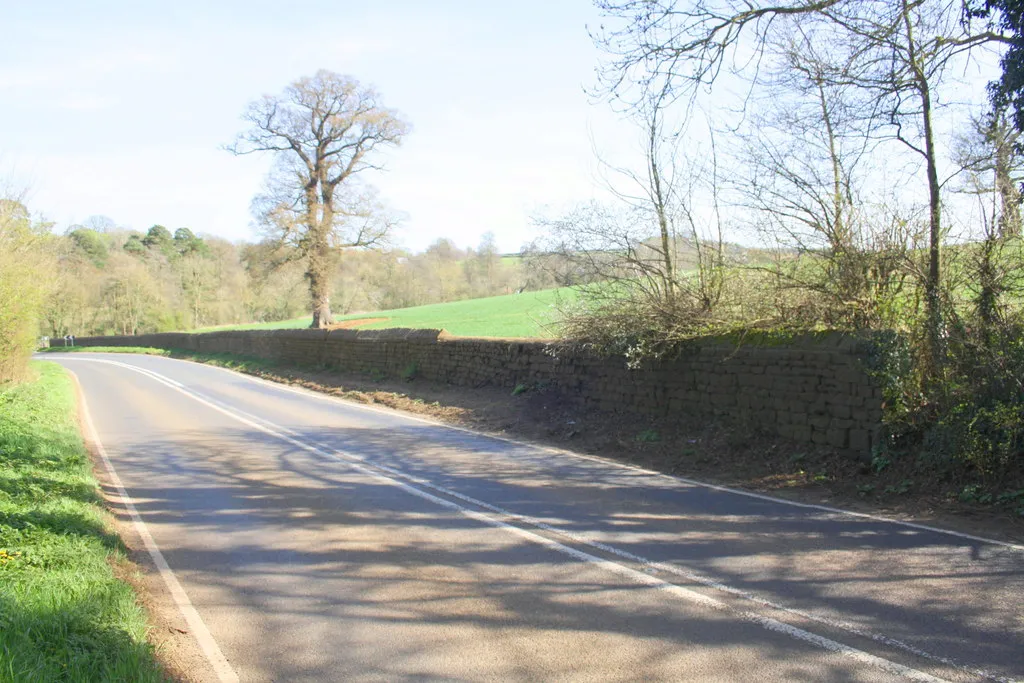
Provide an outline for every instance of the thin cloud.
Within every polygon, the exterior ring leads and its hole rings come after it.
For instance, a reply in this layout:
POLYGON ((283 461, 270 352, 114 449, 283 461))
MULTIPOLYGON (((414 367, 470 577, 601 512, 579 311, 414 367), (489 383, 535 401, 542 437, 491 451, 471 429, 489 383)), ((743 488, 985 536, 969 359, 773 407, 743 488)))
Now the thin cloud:
POLYGON ((56 90, 113 80, 131 72, 159 73, 171 70, 174 60, 170 55, 149 50, 120 47, 103 51, 85 58, 70 53, 51 56, 48 62, 25 65, 0 65, 0 89, 56 90))
POLYGON ((63 109, 78 112, 93 112, 111 109, 117 104, 117 100, 113 98, 100 96, 91 94, 82 94, 84 95, 72 96, 59 102, 58 106, 63 109))

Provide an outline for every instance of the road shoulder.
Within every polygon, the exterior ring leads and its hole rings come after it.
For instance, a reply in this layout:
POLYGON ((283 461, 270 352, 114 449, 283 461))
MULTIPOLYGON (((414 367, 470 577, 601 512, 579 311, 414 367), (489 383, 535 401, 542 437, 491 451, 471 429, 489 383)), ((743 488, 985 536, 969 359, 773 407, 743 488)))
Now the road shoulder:
POLYGON ((161 575, 117 490, 117 486, 104 465, 95 436, 88 427, 87 410, 82 390, 76 375, 68 370, 75 386, 79 426, 86 449, 92 462, 94 475, 99 484, 104 506, 109 513, 110 531, 120 537, 128 550, 128 558, 114 564, 113 569, 117 578, 127 583, 134 589, 138 602, 149 616, 147 638, 154 648, 158 660, 173 681, 208 681, 217 679, 216 673, 204 654, 161 575))

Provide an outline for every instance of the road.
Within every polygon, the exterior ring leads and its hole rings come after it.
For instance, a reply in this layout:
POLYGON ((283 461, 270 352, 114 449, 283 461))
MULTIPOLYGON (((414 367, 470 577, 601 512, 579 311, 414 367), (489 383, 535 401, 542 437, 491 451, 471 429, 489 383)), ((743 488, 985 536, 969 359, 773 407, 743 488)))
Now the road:
POLYGON ((78 377, 98 441, 131 500, 177 600, 220 681, 342 680, 1016 680, 1024 678, 1024 547, 713 487, 595 458, 506 440, 270 383, 210 366, 157 357, 116 354, 51 354, 78 377))

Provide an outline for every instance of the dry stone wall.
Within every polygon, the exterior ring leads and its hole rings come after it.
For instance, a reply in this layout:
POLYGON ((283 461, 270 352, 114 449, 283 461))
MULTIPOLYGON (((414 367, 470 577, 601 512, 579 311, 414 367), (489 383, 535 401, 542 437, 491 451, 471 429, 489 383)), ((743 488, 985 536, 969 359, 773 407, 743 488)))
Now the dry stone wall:
POLYGON ((440 330, 343 330, 228 331, 199 334, 172 333, 75 339, 79 346, 143 346, 211 353, 229 353, 293 364, 396 377, 411 375, 460 386, 547 387, 594 409, 658 416, 691 415, 721 418, 750 425, 800 442, 831 445, 866 457, 877 440, 882 412, 882 392, 862 366, 866 348, 857 339, 838 334, 811 335, 787 341, 784 346, 737 342, 723 338, 698 339, 682 346, 676 356, 633 368, 621 357, 609 357, 574 348, 556 346, 543 342, 449 337, 440 330))

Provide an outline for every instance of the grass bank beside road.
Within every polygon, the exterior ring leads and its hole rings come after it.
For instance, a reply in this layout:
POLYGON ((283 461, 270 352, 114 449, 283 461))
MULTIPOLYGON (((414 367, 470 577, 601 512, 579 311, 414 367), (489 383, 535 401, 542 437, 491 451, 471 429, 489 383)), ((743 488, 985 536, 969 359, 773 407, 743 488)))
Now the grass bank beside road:
POLYGON ((70 377, 56 364, 34 362, 31 369, 39 376, 33 381, 0 387, 0 681, 159 681, 165 678, 146 639, 146 617, 129 585, 115 578, 113 565, 124 561, 123 544, 107 530, 101 500, 77 423, 74 388, 70 377))

